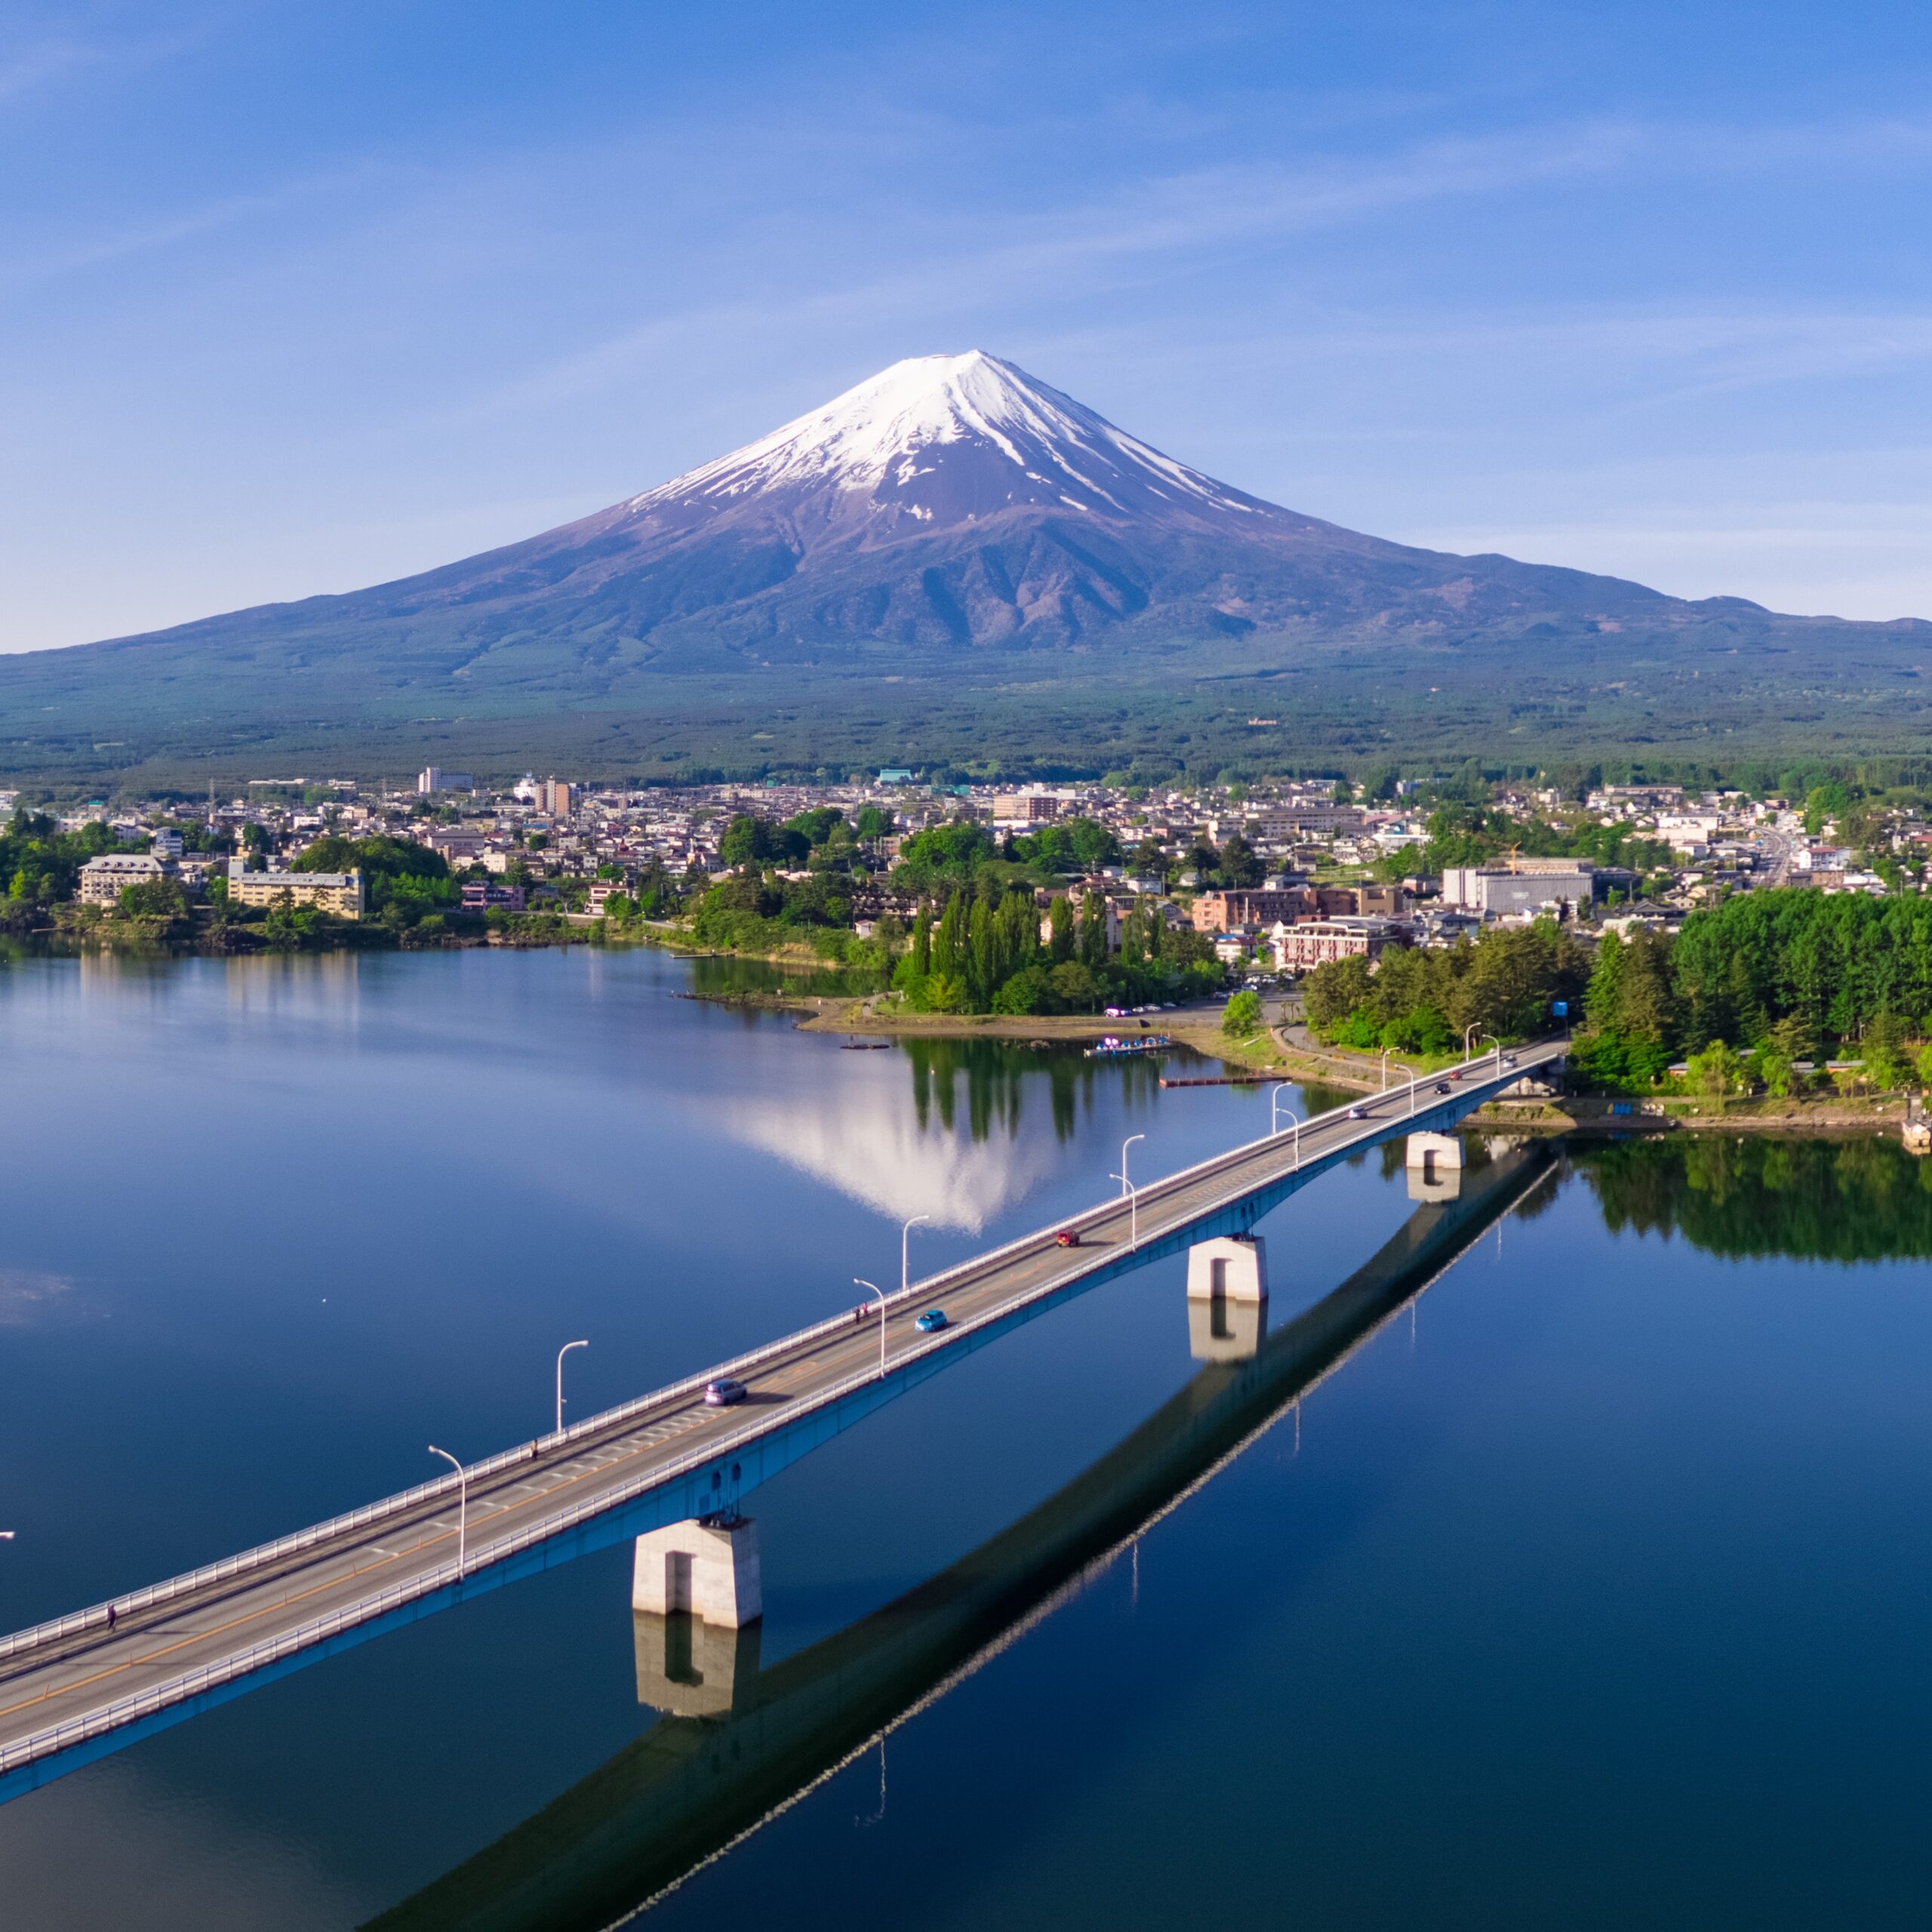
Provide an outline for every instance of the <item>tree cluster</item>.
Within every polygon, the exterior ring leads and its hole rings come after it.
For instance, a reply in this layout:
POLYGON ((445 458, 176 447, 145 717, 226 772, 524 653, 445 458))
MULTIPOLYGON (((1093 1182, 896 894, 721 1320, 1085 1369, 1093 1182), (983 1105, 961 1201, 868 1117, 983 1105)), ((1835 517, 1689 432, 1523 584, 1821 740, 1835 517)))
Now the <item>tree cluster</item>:
POLYGON ((139 851, 140 846, 121 843, 104 823, 92 822, 72 833, 61 833, 52 817, 21 808, 17 810, 7 829, 0 834, 0 885, 13 912, 21 915, 74 897, 81 869, 92 857, 113 853, 139 851))
POLYGON ((1700 1060, 1694 1078, 1712 1091, 1727 1077, 1735 1086, 1747 1078, 1742 1064, 1725 1073, 1714 1048, 1753 1050, 1748 1075, 1775 1094, 1790 1091, 1794 1063, 1833 1052, 1863 1057, 1871 1084, 1897 1086, 1932 1026, 1932 900, 1783 889, 1740 894, 1689 917, 1677 940, 1643 933, 1602 941, 1586 1000, 1589 1033, 1579 1043, 1579 1066, 1605 1085, 1654 1083, 1681 1054, 1700 1060))
POLYGON ((398 931, 414 926, 426 917, 442 915, 460 901, 460 888, 443 856, 420 844, 380 834, 356 840, 330 834, 312 842, 291 862, 289 870, 303 872, 362 872, 368 917, 398 931))
POLYGON ((1106 1005, 1188 997, 1219 983, 1222 973, 1204 940, 1192 932, 1169 933, 1157 909, 1134 906, 1121 924, 1117 946, 1109 945, 1106 909, 1098 894, 1087 894, 1077 909, 1069 894, 1051 901, 1044 940, 1035 894, 1029 886, 1014 886, 1001 893, 954 891, 937 913, 931 901, 922 903, 894 981, 915 1009, 936 1012, 1031 1014, 1094 1011, 1106 1005))
POLYGON ((1546 1030, 1558 1001, 1575 1007, 1589 977, 1590 955, 1581 942, 1553 921, 1545 920, 1527 926, 1497 929, 1447 949, 1386 950, 1374 968, 1365 957, 1348 958, 1315 968, 1304 987, 1304 1008, 1311 1026, 1333 1041, 1364 1049, 1383 1048, 1426 1055, 1441 1055, 1461 1047, 1466 1033, 1485 1033, 1509 1041, 1546 1030))

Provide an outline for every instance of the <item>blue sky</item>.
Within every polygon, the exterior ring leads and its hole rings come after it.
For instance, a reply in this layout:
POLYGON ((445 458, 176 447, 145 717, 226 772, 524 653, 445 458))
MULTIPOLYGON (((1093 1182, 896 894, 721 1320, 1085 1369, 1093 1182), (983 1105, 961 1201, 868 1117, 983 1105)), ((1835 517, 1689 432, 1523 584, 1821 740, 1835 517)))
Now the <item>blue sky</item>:
POLYGON ((1397 539, 1612 570, 1687 595, 1730 591, 1790 610, 1932 616, 1932 18, 1900 5, 799 5, 177 0, 170 5, 12 3, 0 17, 0 650, 69 643, 401 575, 567 520, 748 440, 901 355, 978 346, 1006 355, 1197 466, 1297 509, 1397 539))

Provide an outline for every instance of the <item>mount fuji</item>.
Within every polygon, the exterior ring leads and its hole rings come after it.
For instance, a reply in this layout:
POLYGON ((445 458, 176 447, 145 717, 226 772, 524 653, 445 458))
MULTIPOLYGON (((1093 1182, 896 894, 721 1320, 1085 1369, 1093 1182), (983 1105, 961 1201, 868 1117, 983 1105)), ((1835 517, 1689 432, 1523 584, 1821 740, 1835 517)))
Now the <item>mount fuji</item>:
POLYGON ((1442 633, 1552 608, 1594 615, 1669 608, 1673 601, 1637 586, 1574 572, 1420 551, 1358 534, 1263 501, 1168 457, 1007 361, 977 351, 904 360, 762 439, 602 512, 507 549, 335 604, 377 617, 465 609, 475 675, 507 632, 522 632, 531 615, 592 620, 608 633, 586 660, 712 658, 721 651, 768 663, 881 646, 1051 648, 1101 645, 1124 635, 1208 638, 1363 621, 1442 633))
POLYGON ((1269 503, 1166 455, 1009 361, 978 351, 902 361, 754 443, 589 516, 511 546, 370 589, 239 611, 141 636, 0 659, 0 770, 180 773, 275 756, 395 770, 426 754, 491 768, 551 755, 617 774, 704 763, 747 770, 867 758, 1119 764, 1180 753, 1183 763, 1254 754, 1251 729, 1279 724, 1273 753, 1512 750, 1704 745, 1746 731, 1803 743, 1922 742, 1927 710, 1915 691, 1932 627, 1780 617, 1736 598, 1687 602, 1612 577, 1405 546, 1269 503))

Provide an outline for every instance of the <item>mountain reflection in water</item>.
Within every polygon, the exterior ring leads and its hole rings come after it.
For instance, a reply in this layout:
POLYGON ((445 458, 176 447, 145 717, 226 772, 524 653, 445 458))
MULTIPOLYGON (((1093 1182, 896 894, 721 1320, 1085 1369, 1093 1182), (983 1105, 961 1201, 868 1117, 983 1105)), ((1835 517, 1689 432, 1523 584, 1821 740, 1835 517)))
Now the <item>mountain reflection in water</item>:
POLYGON ((369 1924, 380 1932, 561 1932, 606 1926, 649 1902, 971 1673, 1257 1438, 1510 1209, 1525 1209, 1555 1166, 1547 1146, 1536 1143, 1480 1161, 1456 1200, 1421 1206, 1363 1269, 1260 1343, 1251 1360, 1210 1364, 1102 1460, 1043 1504, 959 1561, 845 1630, 762 1669, 755 1633, 703 1630, 681 1619, 638 1617, 640 1687, 691 1714, 664 1716, 641 1737, 519 1827, 369 1924))
POLYGON ((1002 1039, 911 1038, 897 1042, 890 1053, 866 1057, 835 1086, 792 1095, 780 1113, 760 1098, 713 1106, 712 1112, 736 1136, 895 1219, 921 1214, 937 1226, 976 1232, 1024 1196, 1051 1164, 1029 1150, 1029 1137, 1051 1128, 1057 1143, 1069 1144, 1102 1094, 1132 1109, 1150 1104, 1158 1090, 1161 1064, 1155 1059, 1104 1063, 1088 1060, 1078 1044, 1042 1046, 1002 1039), (912 1106, 905 1104, 909 1069, 912 1106))

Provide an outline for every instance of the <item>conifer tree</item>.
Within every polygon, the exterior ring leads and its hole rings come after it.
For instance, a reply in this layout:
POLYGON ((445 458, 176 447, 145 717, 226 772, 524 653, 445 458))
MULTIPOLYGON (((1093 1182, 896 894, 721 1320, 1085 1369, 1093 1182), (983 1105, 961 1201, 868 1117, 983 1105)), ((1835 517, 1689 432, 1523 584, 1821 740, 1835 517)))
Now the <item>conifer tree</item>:
POLYGON ((1072 960, 1075 949, 1075 936, 1070 896, 1063 893, 1054 899, 1051 907, 1049 948, 1051 964, 1057 966, 1072 960))

